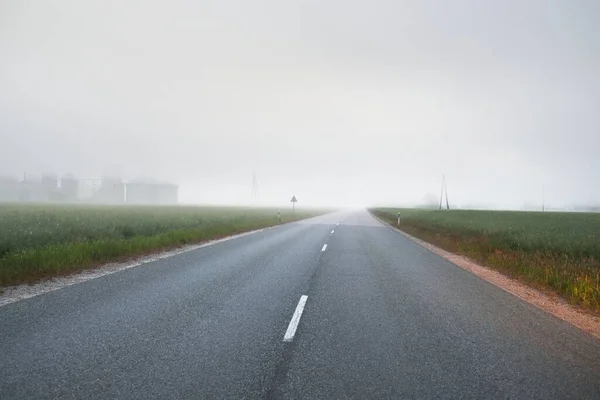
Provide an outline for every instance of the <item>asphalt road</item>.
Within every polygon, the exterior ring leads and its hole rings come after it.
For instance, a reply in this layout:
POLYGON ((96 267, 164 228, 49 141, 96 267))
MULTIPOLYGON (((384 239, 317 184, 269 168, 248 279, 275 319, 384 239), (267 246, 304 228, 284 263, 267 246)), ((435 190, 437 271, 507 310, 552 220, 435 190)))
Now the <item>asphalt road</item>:
POLYGON ((286 225, 206 247, 0 307, 0 399, 132 399, 289 398, 293 399, 374 398, 495 398, 600 399, 600 341, 455 266, 377 222, 363 210, 351 213, 338 213, 286 225), (302 296, 307 296, 304 309, 297 307, 302 296), (297 329, 289 323, 296 315, 297 329))

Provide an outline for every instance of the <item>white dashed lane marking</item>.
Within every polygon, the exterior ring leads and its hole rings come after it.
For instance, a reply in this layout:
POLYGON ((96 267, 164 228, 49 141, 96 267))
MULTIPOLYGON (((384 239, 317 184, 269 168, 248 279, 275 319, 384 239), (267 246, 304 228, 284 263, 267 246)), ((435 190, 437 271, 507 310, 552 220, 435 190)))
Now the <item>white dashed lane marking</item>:
POLYGON ((285 333, 283 341, 286 342, 291 342, 294 337, 302 314, 307 300, 307 295, 302 295, 299 301, 291 320, 285 333))

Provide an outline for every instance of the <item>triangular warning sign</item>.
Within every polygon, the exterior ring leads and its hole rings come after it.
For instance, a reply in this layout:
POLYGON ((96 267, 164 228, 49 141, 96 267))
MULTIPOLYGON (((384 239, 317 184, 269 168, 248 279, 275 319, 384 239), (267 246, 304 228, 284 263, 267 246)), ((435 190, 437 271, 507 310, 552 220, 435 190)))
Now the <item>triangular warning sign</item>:
POLYGON ((291 202, 296 203, 297 201, 296 197, 294 195, 291 200, 291 202))

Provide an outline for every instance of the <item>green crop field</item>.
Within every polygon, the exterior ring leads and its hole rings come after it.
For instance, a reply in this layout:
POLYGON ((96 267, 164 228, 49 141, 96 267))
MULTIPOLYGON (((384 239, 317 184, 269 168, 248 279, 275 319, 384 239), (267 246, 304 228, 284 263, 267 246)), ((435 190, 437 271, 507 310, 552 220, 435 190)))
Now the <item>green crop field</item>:
POLYGON ((289 210, 282 210, 281 221, 277 220, 277 209, 255 208, 168 206, 108 206, 74 205, 26 205, 0 204, 0 287, 17 284, 33 282, 46 278, 100 265, 107 262, 121 260, 157 251, 275 225, 317 215, 323 213, 315 210, 298 210, 294 213, 289 210))
POLYGON ((497 211, 392 209, 372 209, 375 215, 396 226, 396 216, 399 211, 401 215, 400 229, 450 251, 466 255, 515 278, 543 289, 550 290, 588 309, 600 312, 600 214, 584 213, 556 213, 497 211))

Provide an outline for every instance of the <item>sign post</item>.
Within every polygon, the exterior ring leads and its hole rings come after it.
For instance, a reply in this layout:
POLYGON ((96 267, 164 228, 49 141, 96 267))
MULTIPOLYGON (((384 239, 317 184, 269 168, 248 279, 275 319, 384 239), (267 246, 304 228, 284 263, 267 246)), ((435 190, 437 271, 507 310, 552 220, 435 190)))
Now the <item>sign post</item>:
POLYGON ((293 212, 295 212, 295 203, 297 203, 297 199, 296 199, 295 195, 294 195, 291 200, 293 207, 293 212))

